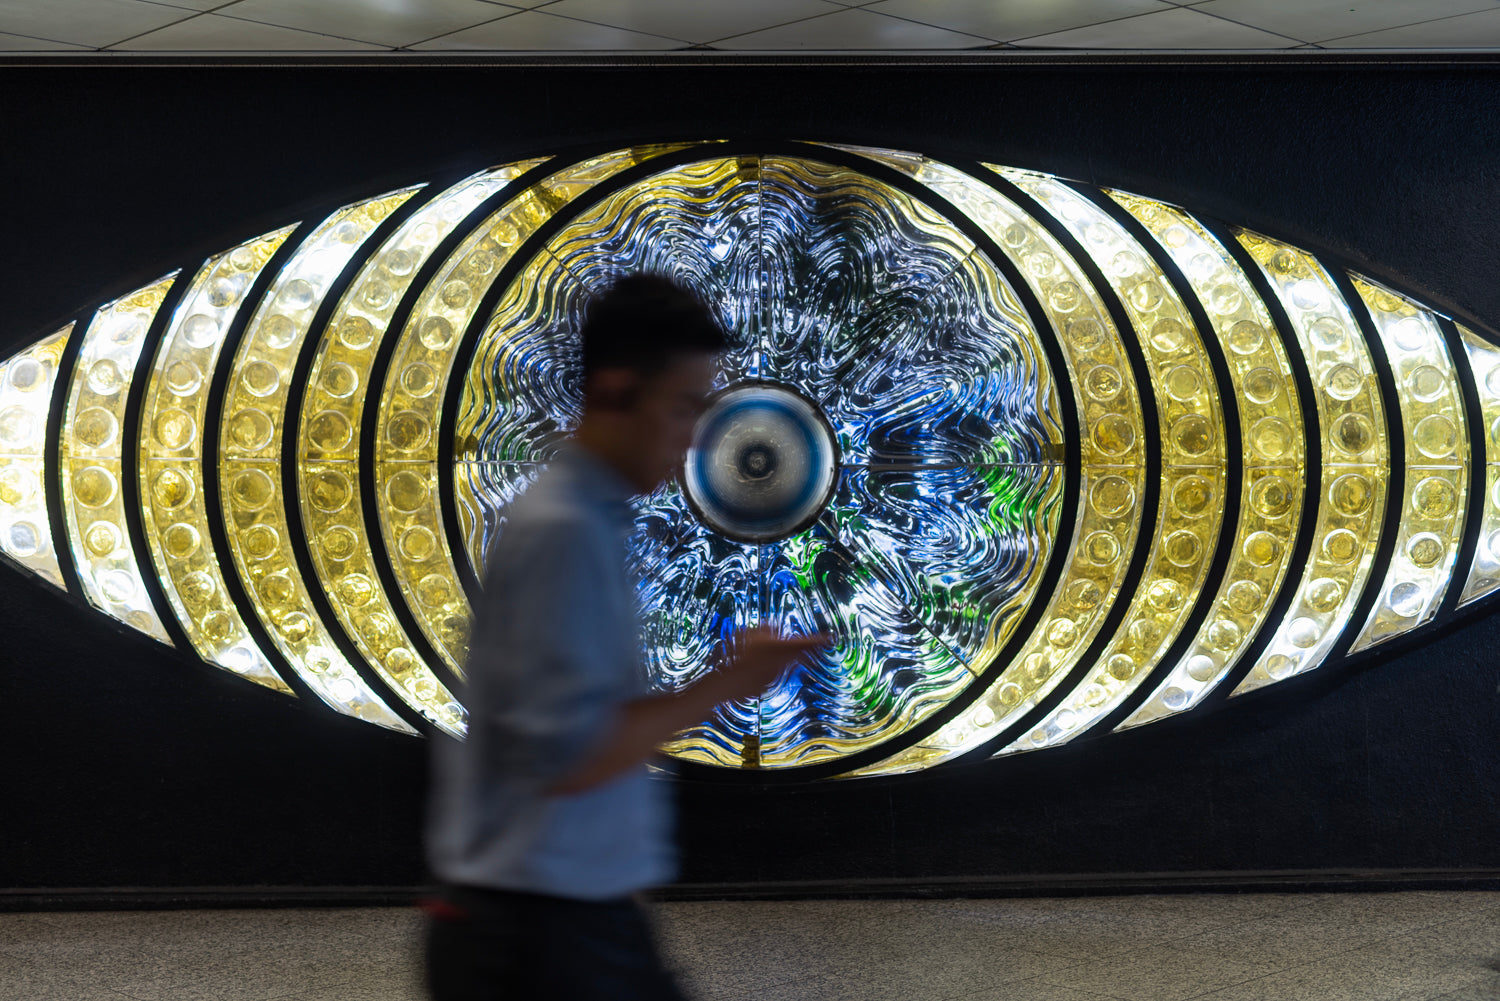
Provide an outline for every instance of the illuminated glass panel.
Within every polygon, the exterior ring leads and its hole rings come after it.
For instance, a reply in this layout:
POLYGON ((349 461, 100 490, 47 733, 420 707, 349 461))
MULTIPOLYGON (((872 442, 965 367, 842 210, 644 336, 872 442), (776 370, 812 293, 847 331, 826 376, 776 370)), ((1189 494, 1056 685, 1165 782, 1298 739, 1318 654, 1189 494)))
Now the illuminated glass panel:
MULTIPOLYGON (((438 427, 460 342, 499 273, 520 245, 582 190, 650 157, 656 150, 620 150, 558 171, 504 204, 476 227, 444 262, 421 292, 395 347, 376 416, 376 484, 384 493, 404 470, 437 479, 440 461, 438 427)), ((455 672, 462 672, 472 612, 461 587, 436 492, 427 492, 409 512, 386 504, 379 507, 381 531, 405 602, 430 644, 455 672)), ((459 501, 471 537, 477 503, 459 501)), ((457 480, 464 481, 464 464, 458 464, 457 480)), ((482 565, 477 553, 471 565, 482 565)))
POLYGON ((952 168, 924 158, 887 157, 869 153, 937 192, 978 224, 1012 261, 1043 308, 1063 349, 1083 433, 1078 509, 1061 575, 1035 630, 982 695, 926 740, 854 775, 914 771, 980 745, 1020 718, 1067 676, 1089 647, 1119 595, 1139 531, 1137 502, 1143 489, 1145 443, 1139 395, 1120 337, 1097 290, 1065 251, 1038 222, 992 188, 952 168))
POLYGON ((89 487, 122 483, 128 389, 151 324, 176 277, 175 273, 100 308, 86 331, 78 355, 64 413, 60 449, 64 518, 70 547, 83 593, 93 606, 168 645, 173 645, 158 615, 141 572, 141 562, 130 536, 122 490, 91 491, 89 487))
MULTIPOLYGON (((479 173, 442 192, 410 215, 389 239, 375 251, 343 295, 318 342, 302 405, 297 444, 300 510, 318 576, 342 628, 374 670, 399 698, 435 725, 452 734, 461 734, 466 723, 463 708, 427 665, 403 628, 372 560, 360 480, 360 434, 372 372, 393 313, 440 242, 480 204, 521 172, 514 164, 479 173)), ((385 484, 378 502, 406 513, 417 509, 435 487, 435 476, 425 470, 402 471, 385 484)))
POLYGON ((704 517, 706 480, 689 476, 638 501, 628 560, 641 581, 645 659, 660 689, 673 690, 712 669, 731 634, 757 622, 835 634, 836 650, 767 692, 684 731, 667 749, 682 758, 735 768, 836 764, 852 752, 885 759, 849 775, 914 771, 987 744, 1015 752, 1067 741, 1134 698, 1128 727, 1190 709, 1264 644, 1240 691, 1316 667, 1351 629, 1356 651, 1434 619, 1454 571, 1467 573, 1461 603, 1500 585, 1500 349, 1460 326, 1465 352, 1450 356, 1430 310, 1351 274, 1372 324, 1356 326, 1340 287, 1308 253, 1250 233, 1239 234, 1291 321, 1279 332, 1256 288, 1206 226, 1176 207, 1109 191, 1149 234, 1152 253, 1092 197, 1049 176, 989 166, 983 180, 916 154, 857 148, 806 156, 716 155, 669 167, 596 198, 601 183, 680 145, 618 151, 557 171, 483 219, 473 209, 540 159, 485 171, 422 206, 381 243, 371 234, 416 188, 344 208, 316 228, 273 279, 256 280, 291 227, 214 256, 188 283, 165 279, 101 308, 83 337, 66 395, 52 388, 68 329, 0 365, 0 551, 60 586, 57 546, 68 546, 87 599, 110 615, 164 641, 145 575, 155 572, 196 653, 287 692, 251 639, 220 570, 226 559, 275 648, 319 696, 345 713, 413 733, 365 681, 360 658, 411 707, 450 733, 462 732, 462 712, 433 671, 461 664, 469 621, 453 549, 482 571, 482 551, 578 417, 574 330, 587 295, 626 270, 669 272, 709 299, 735 340, 721 372, 722 401, 792 400, 819 434, 824 507, 783 520, 783 537, 704 517), (1459 392, 1471 367, 1485 427, 1483 503, 1469 499, 1471 433, 1459 392), (1081 428, 1078 469, 1064 471, 1061 404, 1046 352, 1061 358, 1081 428), (131 552, 122 482, 138 447, 146 555, 131 552), (1149 442, 1122 337, 1138 343, 1162 435, 1149 442), (1311 376, 1321 464, 1312 490, 1306 414, 1290 363, 1301 357, 1311 376), (1405 479, 1388 510, 1388 415, 1398 413, 1405 479), (1231 552, 1216 553, 1227 482, 1242 479, 1231 552), (459 524, 450 541, 434 488, 451 461, 459 524), (142 351, 165 296, 187 286, 150 359, 142 351), (441 455, 443 399, 459 394, 455 455, 441 455), (1455 567, 1468 506, 1481 517, 1471 566, 1455 567), (1148 456, 1161 455, 1159 510, 1141 510, 1148 456), (990 170, 1025 190, 1057 222, 1041 225, 990 170), (1092 261, 1087 272, 1048 234, 1064 226, 1092 261), (1238 425, 1244 472, 1225 470, 1226 428, 1238 425), (576 200, 584 208, 541 244, 540 227, 576 200), (470 371, 453 372, 467 330, 481 331, 470 371), (43 474, 57 477, 63 518, 50 524, 43 474), (1058 704, 1017 739, 1016 726, 1046 696, 1058 704), (1152 254, 1169 256, 1191 299, 1157 271, 1152 254), (391 567, 375 566, 368 526, 378 524, 391 567), (43 441, 49 416, 62 427, 55 468, 43 441), (1016 273, 1045 328, 1036 330, 1008 276, 1016 273), (1391 364, 1385 400, 1367 332, 1391 364), (942 709, 949 721, 919 741, 909 731, 942 709), (1210 333, 1228 366, 1223 384, 1208 366, 1210 333), (1118 302, 1132 329, 1114 330, 1104 301, 1118 302), (1291 565, 1300 531, 1312 542, 1309 559, 1291 565), (1203 588, 1210 561, 1224 571, 1212 595, 1203 588), (336 276, 354 272, 348 291, 329 303, 336 276), (1369 621, 1349 621, 1368 584, 1369 621), (222 411, 207 414, 210 385, 223 390, 222 411), (1396 537, 1379 545, 1387 509, 1396 537), (221 347, 244 321, 236 352, 221 347), (145 408, 131 426, 125 400, 145 408))
POLYGON ((1405 480, 1395 547, 1377 592, 1380 596, 1349 652, 1357 652, 1431 621, 1446 591, 1462 538, 1468 491, 1469 440, 1467 422, 1453 361, 1433 315, 1401 297, 1356 276, 1351 280, 1369 311, 1394 377, 1405 439, 1405 480))
MULTIPOLYGON (((248 325, 231 365, 221 424, 219 476, 221 505, 234 567, 248 594, 255 596, 255 611, 285 661, 320 699, 339 711, 402 732, 416 732, 384 703, 342 654, 314 606, 296 559, 281 471, 287 404, 297 361, 314 316, 330 286, 381 222, 419 190, 416 186, 337 210, 306 237, 269 287, 248 325)), ((342 539, 352 548, 355 539, 334 534, 321 539, 325 553, 342 539)))
MULTIPOLYGON (((1193 218, 1176 207, 1111 190, 1111 197, 1143 224, 1184 275, 1207 314, 1228 367, 1240 425, 1243 474, 1234 539, 1211 609, 1185 652, 1121 728, 1135 726, 1191 709, 1224 680, 1265 625, 1288 571, 1292 549, 1301 521, 1305 483, 1306 447, 1301 404, 1285 348, 1264 304, 1234 258, 1193 218)), ((1220 503, 1191 490, 1173 503, 1201 511, 1200 501, 1220 503)))
MULTIPOLYGON (((1460 600, 1460 606, 1500 589, 1500 348, 1459 324, 1458 328, 1477 386, 1484 429, 1485 495, 1482 511, 1480 532, 1469 573, 1460 600)), ((1477 462, 1480 456, 1471 456, 1471 462, 1477 462)))
POLYGON ((0 552, 59 588, 67 589, 59 565, 46 501, 44 452, 47 420, 60 361, 73 329, 71 324, 10 357, 0 368, 0 552))
MULTIPOLYGON (((291 693, 246 629, 239 610, 229 596, 211 534, 204 485, 205 446, 203 441, 208 391, 227 331, 267 262, 296 227, 288 226, 208 259, 190 282, 155 353, 140 424, 140 480, 144 525, 151 554, 169 603, 199 657, 266 687, 291 693)), ((73 496, 84 505, 101 502, 118 490, 118 481, 98 466, 98 472, 73 476, 73 496)), ((234 485, 255 495, 248 482, 234 485)))
MULTIPOLYGON (((1390 459, 1384 409, 1370 353, 1342 295, 1316 259, 1302 250, 1243 230, 1237 236, 1271 282, 1287 314, 1310 370, 1319 424, 1323 459, 1312 552, 1292 605, 1258 661, 1233 694, 1240 694, 1317 668, 1346 627, 1371 572, 1385 509, 1390 459)), ((1257 555, 1254 536, 1246 541, 1247 557, 1275 559, 1269 545, 1257 555)))
MULTIPOLYGON (((1147 252, 1110 216, 1055 178, 1006 169, 1001 174, 1040 201, 1072 233, 1097 264, 1126 309, 1148 367, 1163 438, 1161 488, 1155 532, 1142 576, 1122 625, 1069 696, 1023 739, 1031 748, 1066 742, 1090 727, 1114 709, 1142 683, 1171 645, 1197 602, 1218 543, 1225 491, 1225 426, 1216 381, 1201 338, 1182 300, 1147 252)), ((1237 302, 1214 302, 1219 307, 1239 306, 1237 302)), ((1095 436, 1110 429, 1096 425, 1095 436)))
POLYGON ((647 663, 659 686, 671 690, 708 670, 733 630, 766 621, 795 632, 826 630, 837 640, 826 659, 793 674, 762 699, 727 707, 668 747, 682 757, 722 764, 779 767, 829 760, 889 739, 954 698, 995 655, 1024 609, 1045 562, 1061 479, 1056 418, 1047 413, 1050 383, 1029 323, 1000 276, 961 232, 918 200, 848 168, 793 159, 748 157, 688 163, 624 189, 580 216, 533 258, 505 293, 479 346, 460 414, 457 494, 475 557, 484 550, 506 496, 521 488, 577 418, 573 330, 588 291, 631 269, 668 272, 700 290, 733 332, 722 383, 758 376, 814 399, 838 438, 844 466, 828 509, 813 527, 778 542, 733 543, 705 527, 673 486, 640 501, 631 562, 642 573, 647 663))

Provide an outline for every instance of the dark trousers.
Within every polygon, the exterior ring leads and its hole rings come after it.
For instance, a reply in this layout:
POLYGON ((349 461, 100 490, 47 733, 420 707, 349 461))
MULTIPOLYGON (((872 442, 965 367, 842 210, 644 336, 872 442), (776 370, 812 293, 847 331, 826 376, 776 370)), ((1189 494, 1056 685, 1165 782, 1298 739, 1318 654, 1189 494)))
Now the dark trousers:
POLYGON ((543 1001, 683 1001, 683 996, 659 960, 648 922, 639 905, 631 898, 600 902, 575 900, 515 892, 452 886, 427 907, 430 916, 426 952, 427 983, 434 1001, 543 1001))

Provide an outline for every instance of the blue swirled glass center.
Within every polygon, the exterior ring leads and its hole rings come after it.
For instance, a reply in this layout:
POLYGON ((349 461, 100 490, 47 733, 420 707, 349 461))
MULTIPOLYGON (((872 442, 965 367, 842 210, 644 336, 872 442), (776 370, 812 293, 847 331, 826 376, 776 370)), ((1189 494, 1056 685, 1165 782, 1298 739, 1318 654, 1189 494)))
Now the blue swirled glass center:
POLYGON ((1039 338, 1004 276, 959 226, 916 197, 850 167, 791 157, 740 156, 702 160, 660 171, 599 200, 538 247, 503 294, 476 350, 459 417, 455 476, 468 550, 476 561, 505 522, 504 507, 534 477, 578 419, 576 323, 588 295, 624 272, 664 273, 693 288, 715 309, 732 342, 723 357, 718 408, 707 414, 685 474, 638 501, 628 563, 638 579, 644 666, 658 690, 680 690, 722 662, 737 631, 764 624, 788 634, 827 633, 834 643, 758 697, 723 706, 667 747, 680 758, 719 765, 779 768, 828 761, 892 741, 970 690, 1013 631, 1054 545, 1056 506, 1063 478, 1055 391, 1039 338), (756 416, 784 422, 775 434, 748 434, 756 416))

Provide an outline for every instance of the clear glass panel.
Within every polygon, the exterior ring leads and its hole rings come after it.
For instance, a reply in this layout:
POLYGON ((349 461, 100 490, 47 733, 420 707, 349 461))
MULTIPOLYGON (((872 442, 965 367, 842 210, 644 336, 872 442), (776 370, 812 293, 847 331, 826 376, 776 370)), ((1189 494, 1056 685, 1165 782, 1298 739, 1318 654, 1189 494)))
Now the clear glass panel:
POLYGON ((762 204, 762 170, 756 158, 707 160, 666 171, 625 189, 584 212, 547 249, 587 289, 600 289, 621 274, 637 271, 665 274, 696 291, 716 312, 722 326, 733 338, 733 348, 724 355, 722 381, 732 382, 757 376, 757 354, 763 319, 759 263, 762 204))
MULTIPOLYGON (((1071 693, 1010 751, 1052 745, 1073 739, 1111 712, 1145 680, 1175 640, 1196 605, 1218 545, 1226 485, 1224 416, 1216 380, 1199 332, 1172 284, 1147 252, 1108 214, 1055 178, 1005 168, 1001 174, 1040 201, 1088 251, 1125 307, 1150 373, 1162 438, 1162 473, 1155 534, 1143 573, 1121 626, 1071 693)), ((1100 421, 1092 432, 1101 448, 1118 447, 1120 425, 1100 421)))
POLYGON ((779 544, 732 543, 704 529, 674 486, 640 502, 633 553, 646 629, 646 658, 659 687, 677 688, 710 669, 735 629, 773 619, 792 629, 828 626, 840 640, 825 662, 804 670, 761 699, 725 709, 668 746, 679 757, 728 765, 782 767, 829 759, 887 740, 953 698, 993 659, 1033 595, 1049 552, 1061 483, 1061 431, 1045 356, 1006 282, 957 229, 901 192, 844 169, 797 160, 716 159, 674 168, 620 191, 576 220, 525 266, 488 323, 465 388, 459 423, 458 498, 470 553, 476 561, 494 537, 504 506, 578 419, 574 331, 588 290, 627 270, 667 271, 698 288, 736 335, 722 378, 771 377, 816 400, 839 436, 846 471, 821 524, 779 544), (939 262, 919 276, 888 271, 907 291, 894 296, 865 265, 887 232, 904 233, 911 254, 939 262), (923 523, 917 535, 897 540, 915 517, 923 523))
MULTIPOLYGON (((761 251, 766 280, 767 323, 762 376, 798 385, 812 399, 827 400, 851 370, 874 360, 872 351, 885 349, 891 329, 899 328, 908 313, 974 252, 974 244, 956 227, 914 197, 848 168, 799 160, 767 159, 761 167, 761 251)), ((883 374, 889 377, 890 370, 865 374, 866 385, 883 374)), ((849 428, 834 424, 842 441, 849 428)))
MULTIPOLYGON (((195 275, 177 307, 155 355, 140 423, 140 476, 143 516, 148 544, 167 599, 199 657, 272 689, 291 693, 249 633, 235 603, 230 598, 212 540, 204 488, 204 449, 203 434, 209 389, 226 333, 268 260, 297 227, 289 226, 210 258, 195 275)), ((73 473, 72 490, 81 503, 105 494, 105 476, 85 468, 73 473)))
MULTIPOLYGON (((1191 216, 1172 206, 1112 190, 1108 194, 1142 223, 1183 273, 1211 321, 1214 334, 1228 364, 1240 429, 1244 473, 1232 548, 1210 612, 1187 649, 1143 703, 1119 728, 1131 727, 1191 709, 1221 683, 1265 624, 1288 572, 1288 560, 1273 557, 1291 552, 1301 521, 1305 483, 1306 444, 1298 392, 1283 343, 1263 303, 1231 254, 1191 216)), ((1192 518, 1223 503, 1189 484, 1175 486, 1169 495, 1174 513, 1192 518)), ((1156 348, 1170 347, 1179 337, 1169 325, 1151 335, 1156 348)))
MULTIPOLYGON (((1460 325, 1458 329, 1476 381, 1484 425, 1485 499, 1482 511, 1480 534, 1460 603, 1465 605, 1500 588, 1500 348, 1460 325)), ((1476 455, 1472 458, 1476 462, 1481 458, 1476 455)))
POLYGON ((767 766, 807 764, 861 750, 931 714, 965 689, 973 678, 962 661, 933 635, 898 596, 868 571, 819 524, 805 532, 764 549, 759 573, 764 591, 764 621, 788 636, 823 632, 833 637, 832 647, 797 666, 759 700, 760 762, 767 766))
MULTIPOLYGON (((339 650, 313 603, 296 559, 279 459, 284 445, 287 401, 297 360, 314 317, 330 287, 379 224, 421 189, 415 186, 339 209, 310 233, 274 279, 247 326, 231 366, 223 408, 220 444, 220 497, 234 568, 247 592, 256 597, 255 612, 285 660, 316 695, 336 710, 398 731, 415 733, 370 687, 339 650)), ((356 540, 336 531, 311 541, 332 560, 356 540)), ((362 339, 370 329, 355 324, 339 333, 347 339, 362 339)))
MULTIPOLYGON (((1136 503, 1144 486, 1144 440, 1139 395, 1119 335, 1097 290, 1065 251, 1038 222, 992 188, 959 171, 928 159, 872 155, 936 191, 981 227, 1006 253, 1043 307, 1063 349, 1084 434, 1079 507, 1061 577, 1035 630, 1013 660, 993 677, 985 692, 930 738, 854 775, 893 773, 923 768, 989 741, 1047 695, 1081 659, 1117 599, 1139 530, 1136 503), (1119 430, 1114 435, 1093 433, 1102 426, 1119 430)), ((1048 521, 1059 516, 1057 507, 1043 505, 1040 509, 1048 521)))
MULTIPOLYGON (((395 346, 376 415, 376 480, 383 492, 404 468, 418 465, 435 477, 439 467, 439 429, 444 401, 461 341, 498 274, 521 244, 568 202, 579 178, 596 183, 640 161, 647 151, 626 149, 560 170, 505 203, 474 229, 438 269, 420 294, 395 346)), ((413 511, 400 511, 386 504, 379 507, 381 530, 403 598, 429 642, 455 672, 460 674, 467 654, 468 625, 472 614, 458 576, 436 493, 428 493, 413 511)))
MULTIPOLYGON (((1387 499, 1389 453, 1384 410, 1369 351, 1342 295, 1316 259, 1306 251, 1242 230, 1237 235, 1272 284, 1290 320, 1311 374, 1319 422, 1323 461, 1312 551, 1294 602, 1254 667, 1233 693, 1240 694, 1317 668, 1345 629, 1372 570, 1387 499)), ((1286 551, 1273 557, 1269 545, 1256 554, 1258 540, 1253 536, 1245 542, 1247 556, 1288 560, 1286 551)))
MULTIPOLYGON (((1432 313, 1360 277, 1352 276, 1355 288, 1367 306, 1394 375, 1405 440, 1405 481, 1395 548, 1379 586, 1381 595, 1350 652, 1357 652, 1429 622, 1436 613, 1449 582, 1462 540, 1468 492, 1469 439, 1467 422, 1454 365, 1432 313)), ((1336 438, 1343 442, 1336 423, 1336 438)))
MULTIPOLYGON (((578 422, 581 391, 576 337, 588 291, 545 250, 530 260, 503 294, 499 304, 487 323, 465 381, 458 417, 455 451, 460 461, 503 462, 547 462, 578 422)), ((471 542, 471 551, 482 552, 489 547, 487 538, 471 542)))
POLYGON ((74 327, 72 323, 12 356, 0 366, 0 552, 59 588, 66 588, 56 554, 43 481, 46 474, 45 451, 46 424, 60 361, 74 327))
MULTIPOLYGON (((146 333, 176 277, 176 272, 98 309, 81 343, 64 413, 60 445, 64 519, 81 588, 92 606, 168 645, 173 645, 158 615, 141 574, 141 565, 130 536, 122 491, 112 490, 101 505, 82 504, 74 491, 75 478, 88 467, 97 465, 115 484, 122 480, 125 414, 130 384, 138 363, 146 333)), ((91 479, 104 480, 97 474, 88 474, 79 481, 87 485, 91 479)))

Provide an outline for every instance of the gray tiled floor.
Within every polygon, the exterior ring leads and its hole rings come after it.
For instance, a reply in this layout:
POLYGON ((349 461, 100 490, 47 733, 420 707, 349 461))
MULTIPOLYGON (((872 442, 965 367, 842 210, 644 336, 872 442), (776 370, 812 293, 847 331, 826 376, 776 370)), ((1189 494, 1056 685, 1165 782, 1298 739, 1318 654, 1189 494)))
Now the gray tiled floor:
MULTIPOLYGON (((1475 1001, 1500 998, 1500 893, 1415 892, 1368 894, 1188 895, 999 900, 668 903, 657 911, 664 948, 698 999, 795 1001, 1097 1001, 1107 999, 1242 1001, 1428 999, 1475 1001)), ((420 917, 409 908, 0 914, 0 997, 8 1001, 269 1001, 420 1001, 420 917)))

